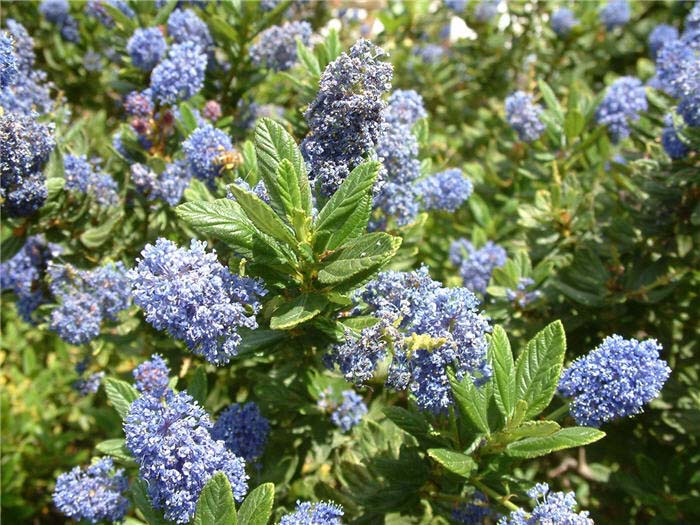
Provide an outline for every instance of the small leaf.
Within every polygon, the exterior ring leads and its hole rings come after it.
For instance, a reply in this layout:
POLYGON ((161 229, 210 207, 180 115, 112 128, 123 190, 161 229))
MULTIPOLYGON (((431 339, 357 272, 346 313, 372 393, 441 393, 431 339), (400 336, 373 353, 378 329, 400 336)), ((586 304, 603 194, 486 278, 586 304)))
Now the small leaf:
POLYGON ((320 313, 329 301, 323 296, 307 294, 302 294, 289 303, 286 303, 276 310, 270 322, 270 327, 274 330, 288 330, 298 325, 311 319, 320 313))
POLYGON ((559 424, 553 421, 527 421, 514 430, 507 433, 507 442, 513 442, 525 438, 549 436, 560 429, 559 424))
POLYGON ((470 456, 454 451, 447 449, 442 448, 438 449, 428 449, 428 455, 448 470, 465 478, 469 478, 474 470, 477 468, 477 464, 470 456))
POLYGON ((585 125, 585 120, 582 114, 576 109, 574 109, 567 112, 566 118, 564 126, 564 130, 568 140, 571 141, 579 136, 585 125))
POLYGON ((542 94, 546 104, 549 109, 553 112, 556 117, 559 124, 561 125, 564 121, 564 117, 562 109, 554 93, 548 84, 543 80, 539 80, 538 83, 539 89, 542 94))
POLYGON ((171 522, 165 520, 163 517, 161 512, 154 509, 147 494, 147 489, 146 482, 140 478, 136 478, 134 482, 131 486, 131 490, 135 506, 141 513, 146 521, 150 525, 169 525, 171 522))
POLYGON ((320 65, 318 60, 311 50, 304 45, 300 39, 297 39, 297 54, 302 62, 306 67, 309 73, 318 79, 321 75, 321 70, 320 65))
POLYGON ((427 437, 430 433, 430 427, 428 423, 422 415, 414 412, 411 412, 403 408, 394 406, 390 406, 383 409, 384 414, 397 426, 406 432, 416 437, 427 437))
POLYGON ((123 462, 130 463, 134 463, 134 459, 125 445, 125 440, 120 438, 121 439, 111 439, 100 442, 96 446, 97 450, 102 453, 118 459, 123 462))
POLYGON ((267 525, 271 517, 274 498, 274 483, 264 483, 250 492, 241 505, 238 514, 238 519, 239 525, 267 525))
POLYGON ((586 445, 599 440, 606 434, 598 429, 587 427, 571 427, 562 429, 548 436, 527 438, 510 444, 506 447, 506 454, 512 457, 527 458, 533 458, 545 455, 554 451, 586 445))
POLYGON ((237 525, 237 518, 232 490, 228 479, 225 474, 217 471, 205 485, 199 497, 193 521, 193 525, 237 525))
POLYGON ((195 370, 192 377, 189 382, 187 389, 187 392, 202 406, 206 400, 208 387, 206 371, 204 365, 200 365, 195 370))
POLYGON ((124 419, 132 402, 140 396, 139 392, 131 385, 125 381, 112 378, 107 378, 105 381, 105 390, 109 400, 122 419, 124 419))
POLYGON ((516 399, 515 372, 515 366, 510 344, 508 337, 504 329, 500 326, 495 326, 491 336, 489 349, 493 368, 494 395, 496 403, 500 410, 506 419, 510 417, 513 411, 516 399))
POLYGON ((482 391, 473 384, 471 377, 467 377, 460 382, 455 376, 453 370, 448 370, 448 375, 451 385, 453 394, 461 415, 470 420, 475 427, 486 434, 490 434, 490 429, 488 421, 488 401, 482 391))

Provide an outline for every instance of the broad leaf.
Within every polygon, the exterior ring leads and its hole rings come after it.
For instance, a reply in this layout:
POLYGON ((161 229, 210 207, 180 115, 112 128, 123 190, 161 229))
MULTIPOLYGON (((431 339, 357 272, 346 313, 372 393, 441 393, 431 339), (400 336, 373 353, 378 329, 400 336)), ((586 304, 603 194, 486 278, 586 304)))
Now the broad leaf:
POLYGON ((453 395, 461 415, 467 419, 478 429, 486 434, 490 434, 490 427, 488 421, 488 399, 482 391, 484 388, 479 389, 473 383, 471 377, 467 377, 460 382, 455 376, 453 370, 448 370, 448 376, 451 384, 453 395))
POLYGON ((448 470, 465 478, 469 478, 472 473, 477 467, 476 463, 470 456, 454 451, 447 449, 441 448, 439 449, 430 449, 427 451, 429 456, 448 470))
POLYGON ((284 304, 276 310, 270 322, 270 327, 274 330, 288 330, 298 325, 311 319, 320 313, 329 302, 326 298, 318 295, 302 294, 289 303, 284 304))
POLYGON ((515 369, 514 361, 509 340, 505 331, 502 327, 497 325, 494 329, 490 339, 490 343, 489 350, 492 362, 493 371, 494 397, 497 405, 506 419, 510 417, 514 409, 516 398, 515 369))
POLYGON ((198 499, 195 514, 193 521, 193 525, 237 525, 237 518, 232 490, 229 481, 225 474, 217 471, 205 485, 198 499))
POLYGON ((586 445, 595 442, 605 436, 605 433, 597 429, 588 427, 572 427, 562 429, 552 434, 547 436, 527 438, 510 444, 506 447, 506 453, 510 456, 524 458, 533 458, 545 455, 558 450, 586 445))
POLYGON ((206 371, 204 365, 201 365, 196 368, 190 381, 187 387, 187 392, 202 406, 206 400, 208 387, 206 371))
POLYGON ((516 429, 507 433, 507 438, 508 442, 513 442, 524 438, 541 437, 550 435, 558 431, 560 428, 559 424, 554 421, 527 421, 516 429))
POLYGON ((238 521, 239 525, 267 525, 271 516, 274 497, 274 483, 264 483, 253 490, 249 493, 241 505, 238 514, 238 521))
POLYGON ((112 378, 107 378, 105 381, 105 390, 108 398, 123 420, 124 419, 132 402, 140 396, 139 392, 131 385, 125 381, 112 378))
POLYGON ((403 408, 394 406, 384 407, 383 411, 390 420, 401 429, 415 437, 424 438, 430 436, 430 426, 422 415, 414 412, 411 412, 403 408))
POLYGON ((100 452, 115 458, 122 462, 129 463, 134 463, 134 460, 129 451, 125 445, 125 440, 120 438, 121 439, 111 439, 100 442, 96 445, 96 449, 100 452))

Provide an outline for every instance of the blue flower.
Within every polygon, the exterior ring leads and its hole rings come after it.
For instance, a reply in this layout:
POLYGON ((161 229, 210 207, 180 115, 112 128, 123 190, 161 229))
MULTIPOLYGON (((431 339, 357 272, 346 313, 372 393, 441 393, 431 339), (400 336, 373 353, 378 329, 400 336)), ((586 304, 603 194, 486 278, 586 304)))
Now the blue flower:
POLYGON ((341 506, 331 502, 324 502, 314 503, 297 501, 295 512, 286 515, 281 518, 279 525, 342 525, 341 519, 344 514, 341 506))
POLYGON ((629 21, 631 14, 629 5, 627 0, 609 0, 607 4, 600 10, 599 14, 601 22, 605 25, 608 31, 615 29, 613 28, 624 26, 629 21))
POLYGON ((213 40, 206 24, 191 10, 176 9, 170 15, 167 22, 168 33, 173 39, 175 43, 191 42, 199 46, 202 50, 207 51, 213 44, 213 40))
POLYGON ((303 45, 308 45, 312 33, 312 29, 309 23, 304 21, 287 22, 281 26, 273 26, 267 29, 260 34, 257 42, 250 47, 250 55, 253 63, 259 66, 264 66, 275 71, 284 71, 293 67, 297 60, 297 39, 301 40, 303 45))
POLYGON ((414 54, 418 57, 426 64, 437 64, 445 55, 445 49, 439 45, 429 43, 415 47, 414 54))
POLYGON ((353 427, 357 425, 367 413, 367 408, 361 396, 352 390, 346 390, 341 393, 343 399, 342 403, 335 408, 331 415, 331 421, 344 432, 348 432, 353 427))
POLYGON ((198 128, 190 134, 187 140, 183 143, 182 148, 190 170, 194 176, 212 185, 216 177, 220 176, 222 169, 222 164, 216 159, 223 154, 234 150, 231 140, 227 134, 207 123, 203 126, 198 128))
POLYGON ((444 4, 446 8, 458 14, 463 12, 468 4, 468 0, 444 0, 444 4))
POLYGON ((89 16, 97 18, 105 27, 110 28, 114 27, 114 21, 112 17, 103 6, 103 4, 107 4, 116 7, 125 15, 129 18, 135 18, 135 13, 124 0, 89 0, 85 7, 85 13, 89 16))
POLYGON ((567 8, 561 8, 552 14, 551 21, 552 30, 560 37, 565 37, 569 35, 574 26, 578 25, 579 21, 571 10, 567 8))
POLYGON ((507 288, 505 291, 506 297, 509 301, 514 302, 521 308, 524 308, 532 302, 541 297, 542 293, 538 290, 527 291, 527 288, 535 284, 534 280, 530 278, 524 278, 520 277, 515 289, 507 288))
POLYGON ((253 279, 234 275, 217 261, 216 252, 208 253, 204 250, 207 244, 193 239, 189 250, 177 247, 173 242, 160 238, 155 245, 146 245, 137 266, 129 274, 132 284, 135 303, 144 310, 146 320, 159 330, 165 330, 172 336, 185 342, 191 351, 206 358, 210 362, 217 365, 226 364, 236 353, 242 339, 238 332, 240 328, 254 329, 258 327, 255 316, 261 308, 260 299, 266 292, 261 283, 253 279))
POLYGON ((651 32, 648 38, 648 42, 652 58, 656 58, 659 51, 666 43, 677 40, 679 35, 678 31, 675 27, 665 24, 658 24, 651 32))
POLYGON ((665 127, 663 130, 661 139, 664 149, 671 159, 677 159, 684 158, 689 152, 689 148, 679 137, 674 125, 672 115, 668 114, 665 119, 665 127))
POLYGON ((168 52, 168 58, 160 62, 153 70, 151 74, 151 89, 155 100, 164 105, 172 105, 191 98, 203 88, 207 61, 207 57, 196 43, 189 41, 171 46, 168 52))
POLYGON ((100 206, 115 206, 119 201, 118 188, 116 183, 109 174, 96 170, 96 166, 99 162, 99 158, 90 163, 84 155, 80 156, 66 155, 64 159, 64 166, 65 188, 67 190, 92 195, 100 206))
POLYGON ((183 160, 179 160, 172 163, 167 164, 163 172, 157 174, 151 169, 144 165, 136 163, 131 166, 131 178, 139 192, 147 196, 149 200, 153 200, 160 199, 172 206, 177 205, 180 201, 185 190, 188 186, 192 176, 190 171, 183 160))
POLYGON ((269 421, 261 413, 257 405, 252 402, 241 404, 235 403, 228 406, 220 415, 211 430, 212 439, 223 441, 227 449, 248 462, 254 462, 262 456, 267 442, 270 428, 269 421))
MULTIPOLYGON (((646 111, 648 107, 645 89, 640 80, 633 77, 621 77, 610 86, 604 98, 596 110, 596 121, 600 124, 606 125, 611 135, 612 140, 616 143, 630 135, 630 123, 639 120, 641 112, 646 111)), ((662 54, 668 47, 664 46, 662 54)))
POLYGON ((39 11, 47 21, 57 25, 60 29, 62 37, 66 40, 72 42, 79 42, 80 38, 77 21, 69 14, 69 4, 67 0, 43 0, 39 7, 39 11))
MULTIPOLYGON (((693 88, 697 88, 697 83, 700 82, 697 78, 693 79, 693 66, 699 61, 695 51, 682 40, 674 40, 676 41, 667 42, 659 51, 656 58, 657 80, 662 89, 671 96, 675 98, 679 98, 692 94, 693 88)), ((700 75, 696 70, 695 72, 700 75)))
POLYGON ((168 387, 170 370, 162 356, 158 354, 153 354, 149 360, 145 361, 133 370, 133 374, 137 390, 142 393, 147 393, 152 395, 158 397, 166 391, 168 387))
POLYGON ((106 374, 102 371, 89 374, 88 378, 81 378, 75 381, 72 386, 81 396, 85 396, 96 393, 98 390, 102 380, 106 374))
POLYGON ((241 502, 248 489, 244 461, 226 449, 223 442, 214 440, 210 435, 211 421, 205 411, 185 392, 175 393, 169 390, 160 397, 144 393, 131 404, 124 423, 126 446, 139 464, 139 475, 147 484, 149 498, 155 509, 164 510, 164 519, 181 524, 187 523, 193 518, 198 498, 207 481, 217 472, 223 472, 231 484, 235 500, 241 502))
POLYGON ((8 33, 1 32, 0 35, 0 89, 3 89, 12 84, 13 84, 18 74, 17 64, 13 50, 13 42, 8 33))
POLYGON ((416 190, 422 202, 423 209, 428 211, 435 210, 440 210, 450 212, 456 211, 469 197, 473 190, 471 181, 463 176, 461 170, 457 169, 449 169, 418 181, 416 190))
POLYGON ((310 171, 310 177, 317 185, 322 195, 327 197, 333 194, 353 169, 360 164, 377 144, 382 130, 383 114, 386 105, 381 96, 390 89, 393 72, 392 66, 379 60, 386 52, 366 40, 358 40, 348 53, 344 53, 326 67, 321 77, 318 94, 305 113, 305 117, 310 129, 309 133, 302 143, 301 149, 310 171))
POLYGON ((386 357, 388 344, 385 335, 387 328, 386 322, 380 321, 372 326, 362 329, 358 338, 347 329, 345 333, 345 341, 341 344, 334 345, 324 359, 326 364, 330 369, 337 364, 347 381, 359 384, 369 381, 372 377, 379 362, 386 357))
POLYGON ((541 122, 542 107, 538 104, 534 104, 532 96, 522 91, 517 91, 506 98, 505 102, 506 118, 509 124, 517 133, 521 141, 530 142, 535 141, 541 136, 545 129, 545 125, 541 122))
POLYGON ((695 4, 687 16, 685 20, 685 25, 686 31, 690 31, 700 29, 700 2, 696 0, 695 4))
POLYGON ((594 525, 593 519, 588 518, 589 514, 586 510, 578 513, 575 510, 577 503, 573 492, 566 493, 562 492, 550 492, 549 486, 545 483, 539 483, 527 493, 530 497, 536 500, 536 505, 531 513, 527 514, 521 509, 514 511, 508 516, 504 516, 498 521, 498 525, 541 525, 546 524, 569 525, 594 525))
POLYGON ((644 405, 658 396, 671 371, 666 362, 658 357, 662 348, 654 338, 642 342, 635 339, 624 340, 620 335, 614 335, 607 338, 595 349, 585 356, 576 360, 563 372, 559 385, 559 390, 563 396, 570 398, 570 412, 579 425, 598 427, 605 422, 641 413, 644 405))
POLYGON ((84 520, 90 523, 95 524, 103 521, 118 522, 123 520, 129 507, 129 501, 123 494, 128 488, 128 481, 122 469, 114 469, 112 458, 103 458, 98 460, 84 470, 77 466, 69 472, 59 475, 53 494, 53 501, 57 509, 67 517, 77 520, 84 520))
POLYGON ((685 97, 680 101, 677 107, 677 112, 683 119, 686 124, 691 127, 700 127, 700 93, 696 93, 685 97))
POLYGON ((476 249, 467 239, 458 239, 452 243, 450 250, 450 259, 453 264, 458 267, 465 287, 473 291, 485 294, 494 269, 505 264, 507 257, 506 251, 500 246, 489 240, 482 248, 476 249))
POLYGON ((127 44, 126 49, 130 56, 134 66, 146 71, 151 71, 155 66, 164 56, 166 52, 167 46, 165 39, 160 29, 156 27, 150 28, 140 28, 136 29, 127 44))
POLYGON ((498 5, 500 4, 500 0, 482 0, 476 7, 474 11, 475 19, 479 22, 484 23, 490 21, 497 14, 498 10, 498 5))
POLYGON ((149 90, 143 92, 131 91, 126 97, 124 101, 124 108, 128 115, 144 118, 152 117, 154 109, 153 103, 150 97, 151 94, 149 90))
POLYGON ((485 521, 491 518, 495 519, 497 515, 488 505, 488 501, 483 493, 476 491, 473 496, 472 501, 452 511, 452 519, 457 522, 463 525, 482 525, 491 521, 485 521))

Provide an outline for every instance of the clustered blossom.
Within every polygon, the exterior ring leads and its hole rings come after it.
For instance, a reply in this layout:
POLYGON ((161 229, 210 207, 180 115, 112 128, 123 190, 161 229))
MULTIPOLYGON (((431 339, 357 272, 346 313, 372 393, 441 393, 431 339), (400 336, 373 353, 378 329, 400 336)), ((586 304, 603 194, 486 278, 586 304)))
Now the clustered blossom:
POLYGON ((466 7, 468 3, 468 0, 444 0, 444 4, 446 8, 455 12, 455 13, 459 13, 463 12, 466 7))
POLYGON ((167 58, 161 61, 152 71, 150 85, 154 99, 164 105, 172 105, 190 99, 203 88, 207 62, 207 56, 196 42, 186 41, 180 44, 175 44, 170 47, 167 58))
POLYGON ((202 50, 207 51, 213 44, 213 40, 206 24, 191 10, 175 9, 170 15, 167 23, 168 33, 173 39, 175 43, 191 42, 199 46, 202 50))
POLYGON ((648 44, 651 52, 652 58, 656 58, 659 51, 666 43, 677 40, 679 35, 678 31, 675 27, 665 24, 659 24, 650 32, 648 39, 648 44))
POLYGON ((202 111, 203 117, 213 122, 217 121, 222 115, 221 105, 215 100, 208 100, 205 105, 202 111))
POLYGON ((90 16, 97 18, 101 24, 108 28, 112 28, 114 25, 114 21, 112 17, 102 5, 107 4, 117 8, 125 15, 130 18, 135 18, 135 13, 124 0, 89 0, 85 7, 85 13, 90 16))
POLYGON ((626 76, 618 79, 610 86, 604 98, 596 110, 596 121, 600 124, 606 125, 614 142, 618 142, 628 137, 630 133, 630 123, 639 120, 641 112, 646 111, 648 107, 645 89, 641 81, 637 78, 626 76))
POLYGON ((132 164, 130 169, 131 175, 131 179, 134 183, 138 191, 145 195, 150 200, 160 199, 173 206, 179 203, 185 190, 189 185, 192 175, 185 162, 180 159, 172 163, 168 163, 165 168, 161 173, 157 173, 147 166, 139 163, 132 164))
POLYGON ((16 61, 13 51, 13 44, 12 39, 8 33, 2 32, 0 34, 0 89, 3 89, 14 83, 18 73, 16 61))
POLYGON ((484 23, 490 21, 498 12, 498 5, 500 4, 500 0, 482 0, 476 7, 474 13, 475 19, 479 22, 484 23))
POLYGON ((235 151, 229 135, 207 123, 193 131, 184 143, 182 147, 189 169, 194 176, 210 184, 214 183, 215 178, 221 174, 223 165, 218 159, 222 154, 235 151))
POLYGON ((343 401, 333 411, 331 415, 331 421, 344 432, 348 432, 353 427, 360 423, 363 416, 367 414, 367 407, 361 396, 352 390, 346 390, 341 393, 343 401))
POLYGON ((135 368, 133 372, 133 376, 135 380, 135 385, 137 390, 142 393, 146 393, 158 397, 167 390, 169 383, 169 378, 170 370, 162 356, 158 354, 153 354, 149 360, 145 361, 135 368))
POLYGON ((625 25, 629 21, 631 14, 630 8, 627 0, 609 0, 605 6, 601 8, 599 14, 601 22, 605 25, 607 30, 609 31, 625 25))
POLYGON ((673 121, 672 115, 668 114, 665 119, 665 126, 663 130, 661 139, 663 148, 671 159, 677 159, 684 158, 689 153, 690 149, 679 136, 673 121))
POLYGON ((509 301, 517 303, 521 308, 525 308, 527 305, 541 297, 542 293, 538 290, 527 291, 529 287, 533 286, 536 282, 531 278, 527 277, 519 279, 515 289, 507 288, 505 291, 506 297, 509 301))
POLYGON ((471 242, 465 239, 458 239, 452 243, 449 254, 451 262, 458 268, 465 287, 475 292, 485 294, 494 269, 504 265, 507 259, 506 251, 500 246, 489 240, 482 248, 477 249, 471 242))
POLYGON ((48 194, 45 179, 42 170, 55 146, 53 135, 53 126, 40 123, 32 116, 8 112, 0 116, 0 195, 3 199, 1 207, 3 213, 11 217, 22 217, 32 214, 44 204, 48 194))
POLYGON ((357 296, 368 306, 370 314, 380 320, 376 325, 362 330, 359 338, 350 337, 344 344, 335 345, 327 357, 327 363, 337 365, 348 380, 359 383, 372 376, 378 365, 379 360, 388 355, 391 347, 391 361, 386 385, 397 390, 410 389, 419 407, 434 413, 444 412, 453 403, 447 372, 448 368, 453 367, 458 378, 470 377, 478 383, 491 375, 486 360, 486 333, 490 331, 488 321, 478 310, 479 303, 474 294, 465 288, 446 288, 429 277, 427 266, 412 272, 383 272, 357 296))
POLYGON ((50 326, 63 339, 72 344, 83 344, 99 336, 101 324, 104 319, 115 321, 120 311, 129 307, 131 301, 125 267, 121 262, 108 264, 91 270, 79 270, 69 264, 58 264, 50 262, 47 271, 50 278, 50 288, 54 297, 59 304, 52 312, 50 326))
POLYGON ((302 143, 301 149, 310 171, 310 176, 316 183, 322 195, 331 196, 349 174, 376 147, 382 130, 383 114, 386 104, 381 97, 390 90, 393 73, 393 66, 380 60, 385 54, 384 50, 363 39, 355 43, 348 52, 343 54, 327 66, 321 77, 318 94, 304 115, 311 131, 302 143))
POLYGON ((237 352, 241 337, 238 332, 240 328, 256 329, 258 325, 255 316, 261 308, 260 298, 267 293, 261 283, 253 279, 235 275, 219 263, 215 252, 206 253, 206 243, 192 239, 190 250, 179 247, 169 240, 159 238, 154 245, 147 244, 135 269, 129 272, 135 303, 144 310, 146 320, 159 330, 166 330, 172 337, 184 341, 191 350, 213 364, 220 365, 227 363, 237 352))
POLYGON ((73 387, 81 396, 85 396, 96 393, 105 375, 104 371, 99 371, 80 378, 73 383, 73 387))
POLYGON ((542 107, 538 104, 534 103, 531 95, 522 91, 517 91, 506 98, 505 103, 506 119, 509 124, 517 133, 520 140, 530 143, 536 140, 541 136, 545 129, 545 125, 541 122, 542 107))
POLYGON ((58 476, 52 497, 54 504, 59 511, 69 518, 76 520, 84 520, 90 523, 95 524, 103 521, 118 522, 123 520, 129 508, 129 502, 124 493, 128 488, 128 481, 123 469, 114 469, 112 458, 103 458, 98 460, 84 470, 78 467, 58 476))
POLYGON ((567 37, 571 31, 579 22, 575 17, 574 13, 569 8, 561 8, 552 14, 551 21, 552 30, 560 37, 567 37))
POLYGON ((297 501, 295 512, 286 515, 281 518, 279 525, 343 525, 341 519, 344 514, 341 506, 329 501, 316 503, 297 501))
POLYGON ((228 406, 220 415, 210 431, 213 439, 223 441, 227 449, 248 462, 254 462, 262 456, 267 442, 270 428, 269 421, 261 413, 257 405, 253 402, 242 404, 235 403, 228 406))
POLYGON ((301 40, 303 45, 308 45, 312 34, 312 29, 310 23, 303 21, 287 22, 280 26, 272 26, 261 33, 257 42, 250 47, 250 55, 253 63, 259 66, 264 66, 275 71, 285 71, 294 66, 297 61, 297 40, 301 40))
POLYGON ((160 29, 156 27, 150 28, 140 28, 136 29, 127 44, 126 49, 130 56, 134 66, 145 71, 151 71, 164 56, 167 49, 167 44, 160 29))
POLYGON ((476 491, 473 496, 472 501, 452 511, 452 519, 456 522, 465 525, 482 525, 486 523, 492 523, 485 520, 496 517, 495 513, 488 505, 488 501, 486 497, 482 492, 476 491))
POLYGON ((193 518, 199 496, 206 483, 217 472, 223 472, 231 484, 235 500, 241 502, 248 489, 244 460, 226 449, 224 442, 215 440, 210 436, 211 421, 204 409, 185 392, 176 393, 167 389, 161 396, 144 393, 131 404, 124 423, 126 446, 138 463, 140 477, 147 483, 149 499, 155 508, 164 511, 164 519, 181 524, 187 523, 193 518))
POLYGON ((457 169, 449 169, 419 180, 416 186, 416 190, 422 203, 422 208, 427 211, 438 210, 450 212, 455 212, 471 196, 473 189, 471 181, 463 176, 461 170, 457 169))
POLYGON ((110 175, 96 169, 99 164, 99 159, 93 159, 91 163, 84 154, 83 156, 65 155, 64 163, 65 189, 93 196, 99 205, 104 206, 113 206, 119 203, 118 187, 116 183, 110 175))
POLYGON ((641 413, 644 405, 658 396, 671 371, 666 362, 659 357, 662 347, 655 339, 640 341, 633 339, 627 340, 618 335, 608 337, 595 349, 585 356, 574 361, 562 374, 559 385, 559 391, 565 397, 570 398, 570 412, 579 425, 598 427, 608 421, 641 413))
POLYGON ((551 492, 549 486, 545 483, 538 483, 528 492, 528 496, 536 500, 536 504, 531 513, 525 513, 521 508, 498 520, 498 525, 540 525, 547 524, 570 525, 595 525, 587 511, 576 512, 577 503, 573 492, 551 492))
POLYGON ((69 14, 69 4, 67 0, 43 0, 39 7, 39 10, 46 20, 56 25, 60 28, 60 32, 63 39, 67 41, 76 43, 80 41, 80 37, 78 29, 78 24, 75 18, 69 14))

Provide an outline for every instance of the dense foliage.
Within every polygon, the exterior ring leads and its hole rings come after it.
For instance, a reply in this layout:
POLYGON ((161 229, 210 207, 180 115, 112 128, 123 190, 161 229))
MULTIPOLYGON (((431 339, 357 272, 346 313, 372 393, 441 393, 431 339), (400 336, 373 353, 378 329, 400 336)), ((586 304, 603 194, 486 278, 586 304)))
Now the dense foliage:
POLYGON ((231 0, 47 0, 3 3, 0 33, 0 165, 2 329, 2 518, 9 523, 94 523, 228 525, 448 524, 523 525, 608 523, 674 525, 700 522, 700 24, 699 2, 436 0, 397 1, 231 0))

